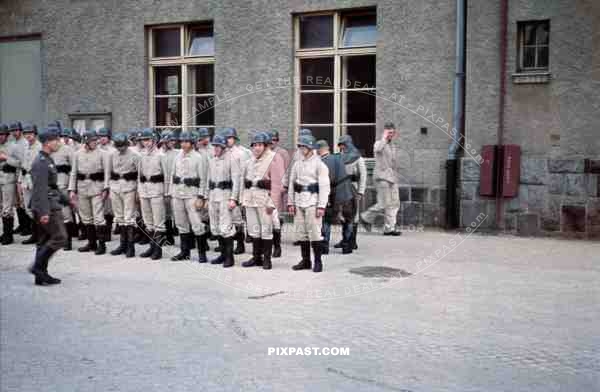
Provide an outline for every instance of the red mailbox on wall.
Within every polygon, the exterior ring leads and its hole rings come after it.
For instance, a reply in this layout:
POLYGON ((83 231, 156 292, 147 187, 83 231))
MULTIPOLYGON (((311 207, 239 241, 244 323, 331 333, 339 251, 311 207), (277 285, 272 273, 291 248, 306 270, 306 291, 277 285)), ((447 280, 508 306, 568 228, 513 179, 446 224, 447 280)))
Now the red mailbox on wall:
POLYGON ((493 197, 496 195, 496 181, 497 159, 497 147, 494 145, 483 145, 481 155, 483 160, 480 167, 480 196, 493 197))
POLYGON ((516 197, 518 194, 520 179, 520 146, 516 145, 503 145, 502 172, 502 184, 501 188, 503 197, 508 198, 516 197))

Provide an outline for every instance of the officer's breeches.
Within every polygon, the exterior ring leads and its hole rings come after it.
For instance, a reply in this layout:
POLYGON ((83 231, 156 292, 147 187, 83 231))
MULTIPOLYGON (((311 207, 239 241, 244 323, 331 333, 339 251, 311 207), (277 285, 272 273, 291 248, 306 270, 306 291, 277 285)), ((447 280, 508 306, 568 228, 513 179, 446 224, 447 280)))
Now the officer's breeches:
POLYGON ((148 231, 156 231, 163 232, 166 230, 165 226, 165 222, 166 218, 164 204, 164 197, 160 196, 161 197, 147 198, 141 198, 141 203, 142 217, 148 231))
POLYGON ((188 234, 190 231, 190 225, 194 234, 198 236, 205 234, 205 227, 202 221, 200 211, 196 210, 195 205, 196 198, 181 199, 179 198, 173 198, 173 210, 175 219, 175 223, 180 234, 188 234))
MULTIPOLYGON (((46 224, 38 224, 38 231, 39 237, 38 242, 38 246, 46 246, 54 250, 61 249, 66 244, 67 238, 66 229, 64 223, 64 218, 61 210, 55 210, 49 212, 49 222, 46 224)), ((39 222, 40 217, 36 215, 35 219, 39 222)))
POLYGON ((209 215, 211 231, 214 235, 218 235, 227 238, 231 237, 236 233, 235 228, 232 222, 232 211, 228 207, 228 200, 224 200, 222 201, 212 201, 209 205, 209 215))
POLYGON ((311 207, 303 208, 296 208, 296 213, 294 216, 294 229, 296 234, 296 238, 300 241, 309 241, 314 242, 322 240, 321 230, 322 222, 322 217, 316 217, 316 205, 311 207))
POLYGON ((273 214, 267 214, 265 207, 246 207, 247 229, 250 236, 254 238, 259 238, 269 240, 273 238, 273 214))
POLYGON ((82 223, 88 225, 92 224, 98 226, 105 225, 104 210, 104 202, 102 198, 101 194, 91 196, 83 196, 79 195, 78 199, 79 203, 79 214, 81 218, 82 223))
POLYGON ((112 208, 115 218, 115 223, 122 226, 134 226, 137 210, 135 197, 136 191, 135 190, 128 192, 111 192, 112 208))

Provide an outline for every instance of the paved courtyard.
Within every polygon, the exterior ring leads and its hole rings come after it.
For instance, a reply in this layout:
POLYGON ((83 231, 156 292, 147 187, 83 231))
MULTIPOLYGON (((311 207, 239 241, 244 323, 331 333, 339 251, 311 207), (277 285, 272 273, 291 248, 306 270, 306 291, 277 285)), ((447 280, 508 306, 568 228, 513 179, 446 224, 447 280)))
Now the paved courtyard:
POLYGON ((299 252, 286 237, 283 259, 275 259, 274 270, 244 269, 238 264, 250 256, 238 257, 234 269, 188 263, 159 262, 60 251, 53 260, 50 271, 64 280, 58 287, 35 287, 26 271, 34 250, 24 245, 0 246, 1 391, 283 391, 600 391, 600 242, 521 238, 427 231, 408 232, 398 239, 367 234, 359 238, 360 251, 346 257, 335 252, 325 257, 324 273, 292 272, 289 267, 298 261, 299 252), (269 347, 349 348, 349 356, 269 355, 269 347))

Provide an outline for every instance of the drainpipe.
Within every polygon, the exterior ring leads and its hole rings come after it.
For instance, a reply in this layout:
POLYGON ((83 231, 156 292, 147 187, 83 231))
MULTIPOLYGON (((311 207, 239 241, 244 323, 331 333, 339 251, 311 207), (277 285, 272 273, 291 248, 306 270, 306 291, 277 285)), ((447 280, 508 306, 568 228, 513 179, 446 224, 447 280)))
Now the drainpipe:
POLYGON ((448 158, 446 164, 446 182, 447 186, 446 195, 446 229, 453 229, 457 228, 459 223, 458 214, 457 192, 456 188, 457 182, 458 162, 457 157, 461 139, 464 132, 465 90, 466 50, 466 0, 456 0, 456 51, 455 74, 453 86, 453 115, 452 140, 448 149, 448 158))
MULTIPOLYGON (((505 119, 504 115, 505 111, 506 79, 507 69, 506 65, 507 57, 507 39, 508 17, 508 0, 501 0, 500 30, 500 82, 500 92, 498 113, 497 145, 501 153, 504 137, 505 119)), ((502 178, 501 165, 497 165, 496 179, 496 228, 500 229, 504 228, 503 217, 503 198, 501 193, 502 185, 502 178)))

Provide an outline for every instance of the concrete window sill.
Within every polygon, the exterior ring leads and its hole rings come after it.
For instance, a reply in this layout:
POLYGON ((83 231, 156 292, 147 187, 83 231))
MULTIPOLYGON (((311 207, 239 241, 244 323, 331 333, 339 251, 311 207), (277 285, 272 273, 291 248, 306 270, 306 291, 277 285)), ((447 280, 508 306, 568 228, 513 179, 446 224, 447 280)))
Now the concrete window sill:
POLYGON ((552 78, 552 74, 549 72, 527 72, 525 73, 516 73, 512 74, 513 84, 545 84, 549 83, 552 78))

